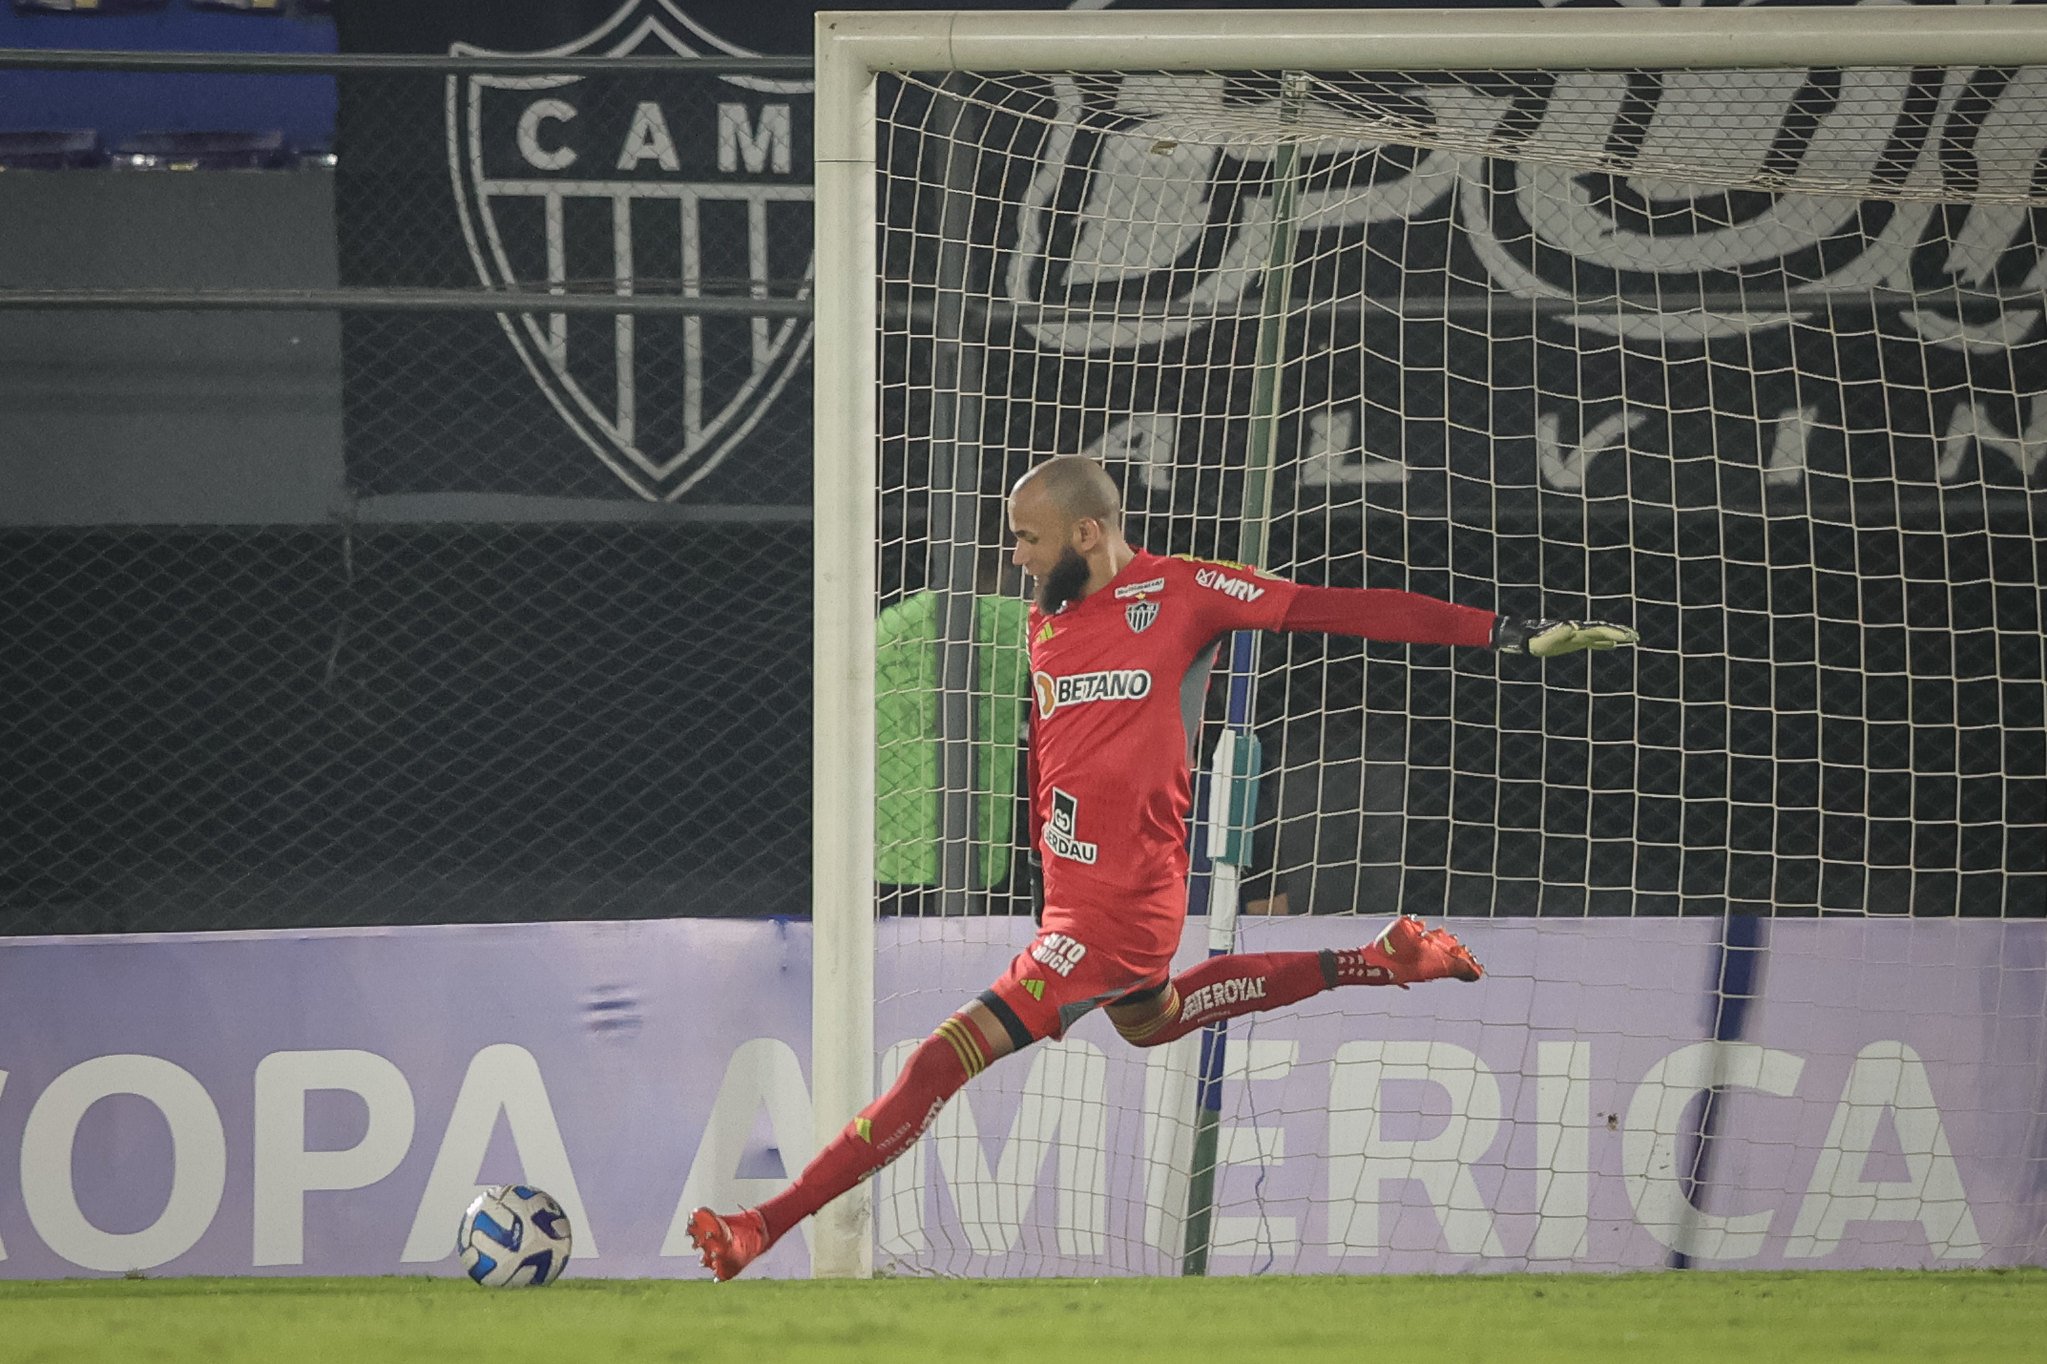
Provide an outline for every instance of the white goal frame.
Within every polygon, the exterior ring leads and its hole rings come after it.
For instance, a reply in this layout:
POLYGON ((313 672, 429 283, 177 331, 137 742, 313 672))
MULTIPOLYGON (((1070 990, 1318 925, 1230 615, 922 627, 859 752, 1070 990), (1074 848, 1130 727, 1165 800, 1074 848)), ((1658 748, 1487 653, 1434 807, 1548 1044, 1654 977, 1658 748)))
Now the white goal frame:
MULTIPOLYGON (((875 603, 877 588, 877 371, 876 76, 881 72, 1195 70, 1394 70, 1718 68, 2047 64, 2047 7, 2014 6, 1580 10, 1512 9, 1077 12, 821 13, 816 16, 815 475, 812 1093, 816 1142, 821 1146, 870 1098, 874 1080, 875 603)), ((819 1214, 811 1252, 814 1277, 865 1277, 873 1271, 870 1190, 863 1185, 819 1214)))

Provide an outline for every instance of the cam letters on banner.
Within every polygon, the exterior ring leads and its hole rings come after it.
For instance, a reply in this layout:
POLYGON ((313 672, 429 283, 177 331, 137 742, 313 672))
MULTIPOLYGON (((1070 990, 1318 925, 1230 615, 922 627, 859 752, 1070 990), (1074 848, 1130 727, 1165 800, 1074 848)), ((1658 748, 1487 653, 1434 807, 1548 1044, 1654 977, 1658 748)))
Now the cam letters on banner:
MULTIPOLYGON (((560 77, 467 72, 444 75, 365 73, 342 78, 336 196, 341 277, 346 285, 746 296, 754 281, 770 279, 781 296, 805 294, 811 251, 811 79, 802 71, 780 78, 595 73, 560 77)), ((459 491, 721 503, 807 503, 810 416, 808 319, 611 314, 352 313, 343 328, 349 481, 359 495, 459 491)), ((656 56, 802 52, 808 25, 738 7, 697 5, 704 18, 665 0, 412 5, 393 0, 363 0, 337 16, 348 51, 656 56)))

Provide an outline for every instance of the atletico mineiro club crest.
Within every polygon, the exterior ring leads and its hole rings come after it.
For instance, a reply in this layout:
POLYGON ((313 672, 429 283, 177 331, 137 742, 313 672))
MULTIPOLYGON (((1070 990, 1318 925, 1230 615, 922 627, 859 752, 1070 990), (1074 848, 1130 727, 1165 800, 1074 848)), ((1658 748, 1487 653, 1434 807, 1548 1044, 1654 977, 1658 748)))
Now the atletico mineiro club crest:
POLYGON ((1148 629, 1157 619, 1160 608, 1158 602, 1151 600, 1140 600, 1129 605, 1126 609, 1126 620, 1131 630, 1136 633, 1141 633, 1148 629))
MULTIPOLYGON (((630 295, 652 282, 685 295, 733 292, 763 279, 811 279, 812 82, 808 79, 608 71, 589 75, 451 74, 446 87, 447 150, 462 229, 472 263, 487 288, 630 295)), ((497 316, 517 357, 576 439, 642 498, 675 501, 753 433, 806 357, 812 328, 801 319, 538 312, 497 316)), ((543 55, 756 55, 713 34, 668 0, 629 0, 590 33, 543 55)), ((457 42, 457 56, 511 56, 457 42)))

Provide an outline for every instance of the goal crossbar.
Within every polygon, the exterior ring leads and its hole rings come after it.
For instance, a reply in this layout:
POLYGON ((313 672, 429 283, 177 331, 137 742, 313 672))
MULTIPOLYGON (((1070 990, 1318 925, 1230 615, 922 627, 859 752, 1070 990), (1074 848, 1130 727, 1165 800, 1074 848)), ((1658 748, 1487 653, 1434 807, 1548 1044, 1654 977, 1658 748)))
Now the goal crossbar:
MULTIPOLYGON (((816 22, 819 78, 841 64, 851 72, 1057 69, 1071 71, 1308 70, 1590 69, 2021 64, 2047 44, 2047 12, 2027 6, 1983 6, 1935 11, 1904 6, 1856 9, 1850 25, 1836 6, 1757 9, 1536 9, 1095 11, 819 13, 816 22)), ((830 133, 845 138, 856 131, 848 122, 829 124, 820 101, 819 158, 830 133)))

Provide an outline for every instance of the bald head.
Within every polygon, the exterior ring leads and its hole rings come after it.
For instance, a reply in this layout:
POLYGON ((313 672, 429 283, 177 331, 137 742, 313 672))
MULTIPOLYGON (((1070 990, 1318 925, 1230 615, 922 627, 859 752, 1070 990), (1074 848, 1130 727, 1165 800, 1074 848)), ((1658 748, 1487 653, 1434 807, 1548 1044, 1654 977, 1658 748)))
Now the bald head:
POLYGON ((1107 529, 1118 529, 1122 523, 1121 491, 1101 464, 1090 457, 1075 455, 1054 457, 1037 465, 1025 473, 1012 490, 1013 498, 1032 490, 1048 498, 1069 524, 1084 517, 1099 521, 1107 529))
POLYGON ((1009 522, 1017 544, 1011 560, 1039 585, 1038 600, 1042 610, 1052 613, 1110 580, 1130 559, 1133 553, 1123 538, 1121 494, 1114 481, 1097 461, 1083 456, 1060 456, 1038 464, 1018 480, 1008 499, 1009 522))

